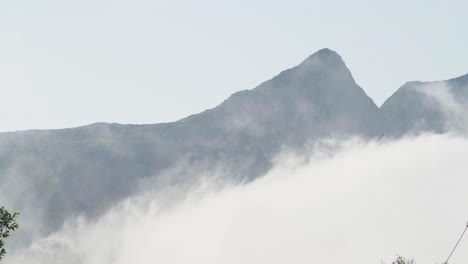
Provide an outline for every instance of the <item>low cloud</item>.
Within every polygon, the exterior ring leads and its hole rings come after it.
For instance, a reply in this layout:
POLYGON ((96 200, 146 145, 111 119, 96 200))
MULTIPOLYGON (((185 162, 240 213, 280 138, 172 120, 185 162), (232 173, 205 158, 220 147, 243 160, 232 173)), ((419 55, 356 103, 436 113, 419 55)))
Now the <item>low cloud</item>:
POLYGON ((453 91, 456 89, 446 82, 435 82, 417 88, 418 90, 436 102, 436 104, 427 101, 429 107, 439 107, 444 117, 445 126, 445 130, 454 133, 468 134, 468 100, 461 94, 457 94, 453 91))
MULTIPOLYGON (((206 264, 233 263, 369 263, 391 262, 398 254, 414 258, 420 263, 442 263, 450 251, 468 219, 468 162, 468 139, 444 135, 423 135, 394 142, 348 142, 336 155, 323 151, 310 157, 289 153, 277 157, 276 166, 266 176, 244 185, 224 185, 207 181, 179 202, 168 205, 167 194, 156 194, 148 192, 121 202, 99 219, 91 221, 81 218, 69 221, 62 230, 48 237, 36 240, 29 248, 12 252, 5 261, 14 264, 43 263, 82 263, 91 264, 114 263, 202 263, 206 264)), ((468 259, 468 240, 462 242, 450 263, 466 263, 468 259)))

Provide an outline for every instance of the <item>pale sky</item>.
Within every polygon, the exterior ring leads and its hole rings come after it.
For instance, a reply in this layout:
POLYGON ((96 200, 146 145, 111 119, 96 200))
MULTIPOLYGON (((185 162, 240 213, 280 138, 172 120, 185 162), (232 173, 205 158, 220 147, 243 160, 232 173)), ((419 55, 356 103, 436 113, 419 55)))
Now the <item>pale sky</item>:
POLYGON ((386 1, 364 0, 353 1, 269 0, 238 0, 234 1, 204 0, 191 1, 175 0, 90 0, 70 1, 48 0, 0 0, 0 131, 73 127, 97 122, 140 123, 168 122, 214 107, 236 91, 253 88, 284 70, 294 66, 319 49, 327 47, 336 51, 342 56, 358 83, 378 105, 408 80, 430 81, 452 78, 468 73, 468 1, 386 1))

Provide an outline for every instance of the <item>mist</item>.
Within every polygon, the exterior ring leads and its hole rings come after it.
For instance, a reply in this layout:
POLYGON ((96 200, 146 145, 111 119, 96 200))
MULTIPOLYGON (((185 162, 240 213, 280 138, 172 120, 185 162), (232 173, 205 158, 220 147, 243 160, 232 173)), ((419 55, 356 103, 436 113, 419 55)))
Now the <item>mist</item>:
MULTIPOLYGON (((82 217, 70 219, 59 232, 34 241, 27 249, 13 251, 6 259, 7 263, 19 264, 38 263, 234 263, 371 263, 390 262, 398 255, 415 258, 418 263, 443 263, 468 220, 467 200, 468 139, 452 135, 422 135, 391 142, 364 142, 357 140, 341 143, 342 148, 336 153, 314 151, 313 156, 284 152, 276 158, 275 167, 266 175, 248 184, 232 185, 206 180, 185 195, 181 202, 171 203, 171 190, 166 190, 166 194, 146 192, 121 202, 96 221, 82 217)), ((466 263, 468 259, 468 241, 463 241, 450 263, 466 263)))
POLYGON ((433 107, 440 108, 440 110, 443 115, 444 131, 450 131, 462 134, 467 134, 468 130, 468 119, 467 115, 468 111, 468 103, 465 95, 455 92, 458 88, 454 85, 450 85, 446 82, 436 82, 415 88, 417 91, 427 96, 425 103, 430 106, 431 104, 430 100, 437 103, 433 104, 433 107))

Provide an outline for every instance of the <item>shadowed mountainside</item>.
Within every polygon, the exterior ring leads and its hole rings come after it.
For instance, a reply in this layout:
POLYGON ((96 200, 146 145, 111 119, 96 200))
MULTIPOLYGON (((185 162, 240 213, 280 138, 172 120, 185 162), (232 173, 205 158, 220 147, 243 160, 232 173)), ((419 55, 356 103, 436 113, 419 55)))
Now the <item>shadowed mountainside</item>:
POLYGON ((444 133, 449 131, 466 132, 468 127, 468 119, 465 114, 468 113, 468 74, 463 76, 445 81, 431 82, 408 82, 399 89, 389 98, 382 105, 381 110, 389 125, 389 134, 398 137, 409 133, 416 134, 425 132, 444 133))

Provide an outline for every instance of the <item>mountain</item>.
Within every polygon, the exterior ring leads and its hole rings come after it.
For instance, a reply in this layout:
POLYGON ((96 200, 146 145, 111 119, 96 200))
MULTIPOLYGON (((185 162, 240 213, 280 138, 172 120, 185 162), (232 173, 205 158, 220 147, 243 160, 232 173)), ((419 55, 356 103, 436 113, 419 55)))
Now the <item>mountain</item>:
POLYGON ((466 114, 468 111, 468 74, 457 78, 444 81, 432 82, 408 82, 399 89, 389 98, 384 103, 381 108, 382 113, 389 124, 389 133, 394 136, 398 137, 410 133, 414 134, 426 132, 444 133, 450 131, 468 131, 468 121, 466 114))
POLYGON ((272 166, 273 157, 285 149, 301 150, 305 146, 325 138, 345 138, 357 136, 364 139, 375 139, 383 137, 396 138, 409 134, 428 132, 443 133, 450 131, 468 131, 468 75, 442 82, 408 82, 393 94, 379 109, 357 84, 340 56, 335 52, 328 49, 322 49, 309 57, 297 66, 284 71, 253 89, 235 93, 218 106, 175 122, 145 125, 127 125, 98 123, 82 127, 56 130, 36 130, 0 133, 0 200, 5 206, 22 212, 21 243, 27 243, 33 236, 46 234, 58 229, 67 218, 82 214, 92 218, 98 216, 118 201, 144 190, 159 190, 167 187, 188 186, 211 174, 235 182, 250 181, 266 173, 272 166))
POLYGON ((284 148, 298 148, 322 138, 359 136, 365 138, 379 137, 386 132, 386 122, 380 110, 357 84, 340 56, 332 50, 324 49, 312 55, 296 67, 286 70, 255 88, 235 93, 217 107, 172 123, 148 125, 124 125, 100 123, 78 128, 39 131, 35 130, 0 134, 0 198, 8 207, 22 212, 24 219, 33 219, 34 223, 23 222, 23 234, 32 234, 39 229, 41 235, 57 229, 67 217, 82 213, 92 217, 98 215, 115 202, 131 195, 145 186, 160 188, 182 183, 188 184, 199 179, 204 173, 215 170, 233 181, 251 180, 264 174, 272 165, 272 158, 284 148))

